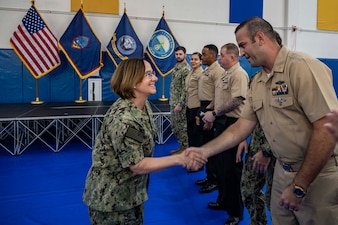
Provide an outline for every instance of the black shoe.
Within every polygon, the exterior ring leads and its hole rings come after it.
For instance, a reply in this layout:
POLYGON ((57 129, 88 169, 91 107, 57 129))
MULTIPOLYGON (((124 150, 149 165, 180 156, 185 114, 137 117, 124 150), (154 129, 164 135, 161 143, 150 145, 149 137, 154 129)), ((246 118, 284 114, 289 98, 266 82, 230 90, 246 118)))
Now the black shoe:
POLYGON ((240 223, 241 219, 242 218, 230 216, 227 220, 224 225, 238 225, 240 223))
POLYGON ((209 193, 215 190, 217 190, 217 185, 215 184, 208 184, 206 185, 198 190, 200 191, 198 192, 203 193, 209 193))
POLYGON ((201 180, 196 180, 195 183, 195 185, 198 185, 203 186, 207 184, 208 183, 208 179, 206 178, 205 178, 201 180))
POLYGON ((209 202, 208 205, 209 208, 215 210, 221 210, 224 208, 217 202, 209 202))

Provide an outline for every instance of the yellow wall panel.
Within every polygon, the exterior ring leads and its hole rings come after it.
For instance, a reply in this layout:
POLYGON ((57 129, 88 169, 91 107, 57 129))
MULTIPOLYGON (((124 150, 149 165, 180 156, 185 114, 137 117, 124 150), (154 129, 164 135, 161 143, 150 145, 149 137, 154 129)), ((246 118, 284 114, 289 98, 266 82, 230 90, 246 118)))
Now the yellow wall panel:
POLYGON ((318 0, 317 17, 317 29, 321 30, 325 30, 338 31, 338 1, 336 0, 318 0))
MULTIPOLYGON (((119 0, 82 0, 82 3, 84 12, 102 13, 109 14, 119 14, 119 0)), ((71 0, 71 11, 77 11, 80 9, 81 5, 81 0, 71 0)))

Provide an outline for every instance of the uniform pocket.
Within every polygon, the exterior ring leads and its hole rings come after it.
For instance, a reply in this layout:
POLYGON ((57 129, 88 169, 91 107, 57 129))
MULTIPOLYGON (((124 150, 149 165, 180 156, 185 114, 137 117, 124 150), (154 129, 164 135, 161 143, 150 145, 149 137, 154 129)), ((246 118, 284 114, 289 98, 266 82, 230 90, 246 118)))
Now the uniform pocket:
POLYGON ((293 98, 291 96, 279 97, 281 96, 273 98, 272 98, 270 103, 272 107, 279 108, 284 108, 289 107, 293 105, 293 98))
POLYGON ((259 100, 257 100, 253 101, 252 106, 253 104, 253 111, 255 111, 255 112, 261 109, 262 109, 263 105, 263 100, 261 99, 259 100))

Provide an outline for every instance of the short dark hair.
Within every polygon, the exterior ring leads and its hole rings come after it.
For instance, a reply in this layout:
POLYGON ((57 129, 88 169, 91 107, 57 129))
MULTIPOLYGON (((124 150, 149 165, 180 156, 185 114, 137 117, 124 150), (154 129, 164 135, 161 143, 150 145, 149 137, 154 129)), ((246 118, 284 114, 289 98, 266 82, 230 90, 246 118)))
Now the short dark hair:
POLYGON ((110 86, 113 91, 114 92, 123 99, 128 99, 135 98, 134 90, 134 86, 142 81, 144 77, 145 70, 145 66, 144 59, 142 58, 131 58, 129 59, 123 60, 118 66, 115 71, 110 81, 110 86))
POLYGON ((276 31, 274 31, 276 38, 277 43, 281 46, 282 44, 282 40, 278 32, 276 31))
POLYGON ((212 44, 207 44, 209 45, 205 45, 204 48, 206 48, 215 53, 217 58, 218 53, 218 49, 216 45, 212 44))
POLYGON ((274 30, 271 24, 267 21, 259 17, 255 16, 256 17, 252 17, 244 21, 237 26, 235 30, 235 34, 241 29, 245 27, 247 27, 247 30, 248 36, 251 40, 252 42, 256 41, 254 39, 257 32, 260 31, 262 32, 270 38, 272 39, 276 39, 276 35, 274 30))
POLYGON ((191 54, 194 55, 198 55, 198 56, 201 61, 202 58, 202 54, 198 52, 194 52, 194 53, 191 54))
POLYGON ((175 52, 181 50, 185 53, 186 53, 186 48, 182 46, 179 46, 175 48, 175 52))

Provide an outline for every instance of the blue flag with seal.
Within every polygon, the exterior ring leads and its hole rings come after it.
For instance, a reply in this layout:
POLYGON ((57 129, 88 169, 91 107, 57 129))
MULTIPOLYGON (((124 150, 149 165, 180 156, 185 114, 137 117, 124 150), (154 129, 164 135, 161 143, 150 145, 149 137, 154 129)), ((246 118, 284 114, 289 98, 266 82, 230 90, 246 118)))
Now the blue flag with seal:
POLYGON ((110 41, 106 48, 108 54, 111 59, 116 66, 123 60, 130 58, 143 57, 143 46, 136 33, 127 15, 125 10, 123 15, 110 41))
POLYGON ((59 41, 59 46, 74 69, 80 78, 84 79, 98 72, 102 66, 102 57, 101 42, 97 36, 94 32, 89 23, 83 12, 82 8, 80 8, 59 41))
POLYGON ((152 36, 146 49, 145 55, 145 59, 149 61, 160 75, 164 77, 165 76, 171 73, 176 63, 175 52, 174 53, 175 48, 179 46, 179 45, 171 31, 163 15, 159 22, 152 36))

